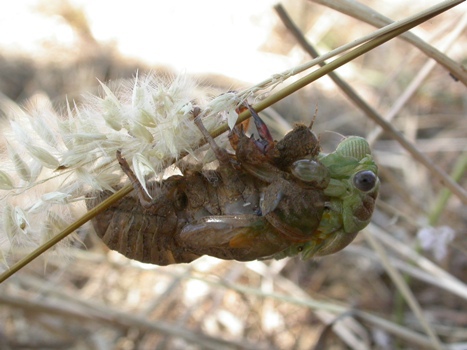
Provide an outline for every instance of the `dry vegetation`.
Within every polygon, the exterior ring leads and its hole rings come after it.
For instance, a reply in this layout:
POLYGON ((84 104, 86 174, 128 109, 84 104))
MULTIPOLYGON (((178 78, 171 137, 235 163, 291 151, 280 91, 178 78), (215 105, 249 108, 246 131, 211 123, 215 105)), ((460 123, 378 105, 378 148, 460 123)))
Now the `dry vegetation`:
MULTIPOLYGON (((298 121, 308 121, 318 103, 318 115, 315 128, 318 132, 333 131, 370 137, 380 169, 382 187, 373 222, 345 251, 313 261, 288 260, 242 263, 203 258, 188 265, 162 267, 145 265, 129 260, 107 249, 91 234, 69 251, 67 259, 51 255, 39 259, 0 285, 0 349, 273 349, 405 349, 438 348, 441 343, 451 349, 467 349, 467 207, 458 196, 450 194, 427 167, 421 164, 387 133, 375 135, 376 125, 337 88, 325 78, 274 106, 275 113, 265 113, 268 123, 276 126, 278 137, 285 132, 286 125, 298 121), (419 240, 416 235, 426 227, 433 227, 434 247, 446 246, 446 253, 438 258, 432 249, 423 249, 427 239, 419 240), (449 227, 455 234, 452 241, 442 242, 442 227, 449 227)), ((466 189, 467 101, 466 87, 438 64, 429 65, 430 59, 413 45, 401 40, 392 41, 353 62, 342 73, 346 81, 382 116, 394 116, 391 123, 434 164, 453 176, 462 188, 466 189)), ((31 58, 13 57, 6 52, 0 55, 0 92, 20 104, 40 91, 58 104, 63 102, 65 94, 77 99, 82 91, 95 92, 95 77, 104 80, 131 77, 135 70, 157 69, 120 57, 113 49, 92 40, 88 31, 82 30, 82 48, 94 48, 59 62, 36 62, 31 58)), ((371 27, 355 19, 314 3, 295 3, 289 12, 323 53, 371 31, 371 27)), ((427 40, 458 64, 467 62, 464 3, 418 28, 427 40)), ((279 20, 265 49, 285 56, 299 50, 294 38, 279 20)), ((405 14, 378 7, 377 2, 367 1, 367 5, 384 12, 386 16, 400 19, 423 8, 400 5, 405 14)), ((324 133, 321 140, 333 135, 324 133)))

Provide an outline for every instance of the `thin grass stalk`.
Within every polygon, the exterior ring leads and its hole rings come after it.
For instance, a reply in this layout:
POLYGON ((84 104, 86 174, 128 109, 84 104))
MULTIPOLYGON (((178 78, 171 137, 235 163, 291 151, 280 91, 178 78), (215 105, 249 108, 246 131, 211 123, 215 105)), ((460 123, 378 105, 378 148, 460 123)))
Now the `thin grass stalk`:
POLYGON ((166 322, 148 320, 144 315, 135 315, 91 301, 87 299, 71 299, 69 295, 61 294, 61 299, 66 300, 68 306, 64 307, 50 304, 41 300, 32 300, 17 296, 17 297, 2 295, 0 297, 0 304, 8 305, 27 312, 33 312, 39 314, 52 315, 56 318, 66 321, 68 319, 72 321, 81 320, 84 324, 88 322, 115 326, 115 327, 127 329, 136 328, 173 337, 180 338, 192 344, 201 344, 203 348, 216 350, 221 348, 224 349, 236 349, 240 348, 249 349, 258 349, 257 345, 245 342, 238 342, 224 339, 204 334, 178 325, 176 326, 166 322), (83 309, 82 312, 76 310, 83 309))
MULTIPOLYGON (((396 100, 391 109, 384 117, 385 120, 390 121, 396 116, 407 102, 415 93, 420 85, 430 73, 436 65, 436 61, 432 60, 428 60, 413 79, 412 81, 398 99, 396 100)), ((451 45, 455 42, 464 31, 467 24, 467 12, 457 25, 443 40, 439 50, 447 51, 451 45)), ((368 134, 366 138, 370 145, 374 143, 378 139, 382 132, 382 128, 378 127, 368 134)))
POLYGON ((450 289, 455 289, 457 294, 467 300, 467 284, 444 270, 427 258, 421 255, 413 249, 408 246, 404 243, 397 240, 391 235, 373 223, 371 223, 367 226, 367 230, 371 232, 374 236, 386 246, 390 248, 393 252, 401 256, 410 261, 412 261, 420 268, 428 273, 432 276, 440 280, 445 284, 450 284, 450 289))
POLYGON ((364 311, 355 310, 347 306, 335 304, 328 302, 319 301, 312 298, 304 292, 307 296, 298 298, 294 296, 274 292, 267 294, 263 293, 261 290, 238 284, 231 284, 217 279, 213 279, 212 276, 206 277, 190 276, 190 278, 202 281, 207 284, 227 288, 236 291, 240 293, 262 297, 272 298, 276 300, 306 307, 315 310, 324 310, 338 315, 346 313, 354 314, 360 318, 377 326, 395 335, 420 346, 429 347, 432 345, 432 340, 421 334, 382 318, 364 311))
MULTIPOLYGON (((442 213, 446 206, 448 201, 452 194, 452 193, 448 188, 443 188, 436 199, 435 203, 428 216, 429 221, 428 223, 433 226, 437 224, 442 213)), ((457 160, 452 171, 451 176, 455 181, 459 181, 463 176, 467 170, 467 153, 463 153, 457 160)))
POLYGON ((397 286, 398 290, 413 312, 422 326, 426 333, 432 341, 433 348, 439 350, 444 349, 438 337, 424 315, 423 310, 408 286, 404 278, 408 276, 404 276, 397 271, 390 262, 388 256, 380 243, 368 231, 364 231, 365 237, 372 247, 378 254, 383 265, 395 285, 397 286))
MULTIPOLYGON (((391 19, 386 17, 372 9, 362 4, 355 1, 339 0, 311 0, 311 1, 333 9, 344 14, 348 15, 361 21, 372 25, 376 27, 384 27, 394 23, 391 19)), ((408 32, 401 35, 401 39, 405 40, 415 46, 423 52, 429 57, 432 58, 449 71, 451 75, 467 86, 467 72, 462 65, 454 61, 447 56, 412 33, 408 32)), ((452 1, 446 1, 434 6, 442 6, 452 1)), ((458 4, 464 1, 459 1, 458 4)))

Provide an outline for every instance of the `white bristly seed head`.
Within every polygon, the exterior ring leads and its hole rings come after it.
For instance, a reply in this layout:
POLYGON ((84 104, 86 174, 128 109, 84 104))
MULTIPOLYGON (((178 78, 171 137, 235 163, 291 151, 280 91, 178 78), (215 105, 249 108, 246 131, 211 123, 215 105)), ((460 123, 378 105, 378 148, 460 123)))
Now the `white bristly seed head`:
POLYGON ((235 93, 229 92, 215 98, 199 95, 196 83, 185 76, 180 76, 167 83, 152 74, 122 84, 113 90, 101 82, 103 93, 101 97, 91 96, 82 104, 68 103, 64 115, 59 115, 52 107, 50 103, 42 104, 40 109, 14 110, 8 121, 2 127, 4 145, 0 173, 0 253, 0 259, 5 263, 8 253, 17 247, 33 249, 60 231, 84 212, 84 197, 89 191, 111 190, 122 181, 123 174, 116 160, 116 151, 121 150, 123 156, 130 162, 137 176, 144 185, 146 177, 161 173, 171 160, 178 158, 181 153, 193 153, 202 137, 192 119, 192 111, 195 104, 201 108, 204 125, 209 131, 228 119, 230 125, 234 124, 237 116, 235 109, 243 100, 235 93))

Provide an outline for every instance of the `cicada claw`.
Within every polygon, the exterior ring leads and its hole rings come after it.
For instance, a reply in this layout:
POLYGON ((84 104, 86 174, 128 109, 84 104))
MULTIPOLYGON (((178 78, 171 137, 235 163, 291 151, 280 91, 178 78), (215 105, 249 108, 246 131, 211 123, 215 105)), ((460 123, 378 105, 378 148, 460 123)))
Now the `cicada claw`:
POLYGON ((252 106, 247 103, 244 104, 250 112, 254 120, 255 125, 257 129, 260 140, 254 140, 259 149, 265 154, 273 147, 275 143, 273 138, 267 126, 261 118, 259 117, 258 113, 254 110, 252 106))
MULTIPOLYGON (((264 122, 259 116, 252 106, 245 101, 241 106, 237 108, 237 112, 240 113, 245 110, 248 109, 254 121, 260 139, 257 140, 253 138, 253 136, 250 137, 250 142, 255 145, 260 152, 265 156, 275 146, 275 142, 267 126, 264 122)), ((232 147, 236 150, 238 149, 238 145, 239 139, 245 136, 243 126, 243 124, 241 124, 233 129, 229 137, 232 147)))

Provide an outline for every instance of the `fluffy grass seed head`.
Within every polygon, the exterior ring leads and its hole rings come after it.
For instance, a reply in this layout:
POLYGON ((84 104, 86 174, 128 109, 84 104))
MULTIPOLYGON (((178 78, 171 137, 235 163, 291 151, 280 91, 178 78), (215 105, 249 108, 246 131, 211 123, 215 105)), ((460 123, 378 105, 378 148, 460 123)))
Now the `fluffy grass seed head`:
POLYGON ((5 144, 0 172, 0 218, 1 222, 0 247, 4 261, 8 253, 18 247, 34 248, 59 232, 85 211, 84 198, 89 191, 111 190, 122 181, 122 173, 116 160, 116 151, 120 150, 131 163, 138 178, 144 184, 147 176, 161 173, 170 160, 177 159, 181 153, 193 153, 203 138, 193 122, 192 112, 195 102, 201 109, 204 124, 209 131, 227 120, 232 127, 237 117, 235 109, 243 101, 236 93, 230 92, 211 98, 202 93, 194 81, 183 75, 167 82, 154 75, 148 75, 124 82, 114 89, 101 82, 102 96, 88 96, 83 104, 67 103, 64 115, 59 115, 49 103, 42 103, 41 108, 15 109, 9 120, 9 126, 2 128, 5 144))

